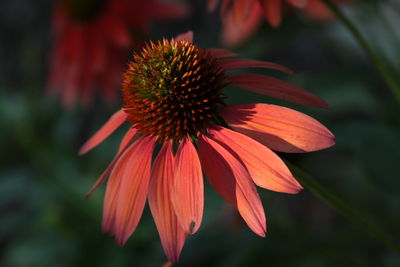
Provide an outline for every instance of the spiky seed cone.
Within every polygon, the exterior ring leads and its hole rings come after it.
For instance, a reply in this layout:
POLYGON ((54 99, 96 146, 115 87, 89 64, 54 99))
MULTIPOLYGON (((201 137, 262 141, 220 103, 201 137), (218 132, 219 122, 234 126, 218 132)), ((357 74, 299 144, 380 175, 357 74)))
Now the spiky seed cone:
POLYGON ((194 137, 200 132, 204 132, 210 122, 216 122, 216 116, 218 108, 222 103, 221 90, 227 83, 225 77, 216 60, 204 49, 184 40, 178 41, 165 39, 157 43, 149 42, 140 54, 134 54, 133 60, 124 76, 123 91, 124 110, 128 113, 128 120, 140 131, 145 135, 156 136, 160 141, 169 140, 178 141, 188 135, 194 137))

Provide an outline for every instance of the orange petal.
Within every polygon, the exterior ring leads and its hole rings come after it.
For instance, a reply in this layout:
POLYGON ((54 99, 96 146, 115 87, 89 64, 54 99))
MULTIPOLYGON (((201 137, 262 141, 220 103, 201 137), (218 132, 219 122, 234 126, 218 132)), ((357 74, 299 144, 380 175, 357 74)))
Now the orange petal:
POLYGON ((159 233, 162 245, 167 256, 171 262, 177 262, 186 238, 186 234, 180 226, 178 222, 172 205, 170 188, 172 188, 174 180, 174 167, 175 161, 171 143, 168 143, 163 146, 154 162, 151 173, 148 198, 151 211, 159 233))
POLYGON ((86 198, 90 197, 93 192, 104 182, 111 172, 116 162, 119 158, 122 153, 124 152, 127 147, 134 139, 136 137, 137 131, 135 128, 130 128, 127 132, 123 138, 120 145, 118 152, 115 156, 111 163, 110 163, 106 169, 98 179, 96 182, 85 196, 85 198, 86 198))
POLYGON ((262 75, 256 74, 237 74, 229 77, 232 84, 233 85, 249 91, 257 93, 266 95, 272 97, 278 98, 301 105, 325 108, 329 108, 323 100, 316 96, 304 90, 293 85, 269 76, 262 75))
POLYGON ((116 240, 119 245, 123 245, 134 231, 136 228, 142 214, 145 205, 150 177, 150 169, 152 156, 155 142, 155 138, 144 137, 135 142, 121 157, 117 163, 111 175, 110 180, 115 176, 118 176, 120 183, 118 191, 115 195, 115 214, 114 227, 112 233, 116 235, 116 240))
POLYGON ((261 5, 264 10, 264 13, 265 17, 271 26, 276 27, 281 23, 281 0, 260 0, 261 5))
POLYGON ((175 40, 178 41, 186 40, 187 41, 191 43, 193 42, 193 33, 192 31, 188 31, 188 32, 181 34, 177 36, 176 36, 175 40))
POLYGON ((201 135, 198 140, 198 144, 199 154, 204 171, 211 184, 215 189, 227 202, 236 207, 239 212, 249 227, 257 234, 264 237, 266 230, 266 221, 264 212, 260 198, 248 172, 244 166, 229 152, 223 147, 213 140, 208 138, 204 135, 201 135))
POLYGON ((334 145, 334 135, 324 126, 316 120, 307 115, 288 108, 269 104, 245 104, 227 107, 224 107, 221 115, 228 124, 237 131, 242 133, 260 142, 273 150, 290 153, 298 153, 314 151, 324 149, 334 145))
POLYGON ((239 160, 241 161, 246 168, 255 184, 261 187, 278 192, 291 193, 298 193, 302 188, 292 175, 282 160, 273 152, 265 146, 246 136, 222 127, 216 126, 209 130, 209 134, 213 137, 211 138, 216 141, 239 160))
POLYGON ((95 147, 102 142, 120 126, 126 120, 127 116, 127 114, 121 109, 112 115, 108 121, 80 148, 79 155, 82 155, 86 153, 95 147))
POLYGON ((291 74, 293 71, 281 65, 275 63, 262 61, 255 60, 241 59, 231 58, 227 58, 229 59, 223 59, 218 61, 222 68, 222 70, 227 71, 235 69, 244 68, 262 68, 273 69, 277 70, 291 74))
POLYGON ((188 137, 183 141, 181 142, 176 154, 175 173, 174 183, 172 197, 172 201, 179 223, 186 233, 194 233, 199 229, 201 222, 203 213, 204 197, 203 180, 201 166, 196 149, 188 137))

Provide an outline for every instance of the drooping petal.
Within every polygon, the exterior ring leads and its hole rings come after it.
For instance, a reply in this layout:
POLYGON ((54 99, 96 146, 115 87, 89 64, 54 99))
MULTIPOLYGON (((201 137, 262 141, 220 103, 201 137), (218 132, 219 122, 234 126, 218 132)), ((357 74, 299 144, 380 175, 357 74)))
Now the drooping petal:
POLYGON ((276 154, 266 147, 258 142, 244 135, 222 127, 216 126, 209 130, 212 139, 216 141, 228 151, 241 161, 246 168, 255 184, 261 187, 278 192, 291 193, 298 193, 302 188, 292 175, 284 163, 276 154))
MULTIPOLYGON (((118 171, 120 182, 119 190, 116 196, 115 213, 115 217, 113 233, 116 238, 117 244, 123 245, 134 231, 135 230, 140 219, 145 205, 150 177, 150 170, 151 162, 154 146, 156 140, 154 138, 144 137, 135 142, 124 154, 120 160, 123 163, 121 167, 117 163, 115 167, 118 171)), ((114 172, 113 170, 110 181, 112 177, 114 172)))
POLYGON ((85 198, 86 198, 90 197, 93 192, 105 181, 111 172, 116 163, 120 156, 125 150, 130 143, 134 140, 137 135, 137 130, 134 128, 130 128, 125 135, 122 140, 118 151, 114 158, 111 162, 106 169, 98 179, 96 182, 85 196, 85 198))
POLYGON ((178 41, 185 40, 191 43, 193 42, 193 33, 192 31, 188 31, 188 32, 181 34, 177 36, 176 36, 175 40, 178 41))
POLYGON ((163 146, 154 162, 151 173, 148 198, 151 211, 159 233, 162 245, 167 256, 171 262, 177 262, 185 241, 186 235, 178 222, 171 200, 171 188, 173 187, 174 177, 174 167, 175 161, 171 143, 168 143, 163 146))
POLYGON ((103 210, 102 227, 103 231, 108 233, 111 235, 115 235, 115 220, 116 210, 118 199, 118 195, 120 191, 120 187, 121 181, 129 160, 136 147, 133 143, 117 160, 115 164, 111 168, 111 172, 110 177, 107 182, 106 190, 104 199, 103 210))
POLYGON ((238 159, 235 158, 230 152, 213 140, 201 135, 198 140, 198 144, 199 154, 204 172, 211 184, 215 189, 227 202, 236 207, 239 212, 249 227, 257 234, 261 236, 265 236, 266 228, 266 221, 264 212, 260 198, 247 170, 238 159))
POLYGON ((273 97, 278 98, 301 105, 325 108, 328 108, 328 106, 323 100, 316 96, 300 88, 293 85, 277 79, 272 77, 267 76, 258 74, 237 74, 229 77, 229 79, 233 85, 243 89, 257 93, 262 94, 273 97))
POLYGON ((244 68, 262 68, 273 69, 277 70, 291 74, 293 71, 281 65, 275 63, 262 61, 255 60, 241 59, 233 58, 229 58, 227 59, 223 59, 218 61, 224 71, 227 71, 235 69, 244 68))
POLYGON ((230 51, 225 49, 213 48, 208 48, 207 51, 213 56, 217 58, 233 57, 238 55, 230 51))
POLYGON ((276 27, 280 25, 281 21, 281 8, 282 10, 281 4, 281 0, 260 0, 261 5, 263 8, 265 17, 271 26, 276 27))
POLYGON ((181 142, 176 153, 175 174, 172 197, 172 201, 179 223, 186 233, 195 233, 199 228, 202 220, 204 201, 204 190, 202 172, 200 163, 196 149, 188 137, 181 142))
POLYGON ((291 109, 279 106, 268 104, 245 104, 243 105, 237 105, 223 108, 221 115, 228 124, 237 131, 246 135, 260 142, 273 150, 290 153, 298 153, 314 151, 324 149, 334 145, 334 135, 324 126, 316 120, 309 116, 291 109))
POLYGON ((80 148, 79 155, 82 155, 86 153, 95 147, 102 142, 110 135, 123 123, 124 123, 127 117, 127 113, 126 113, 121 109, 112 115, 108 121, 80 148))

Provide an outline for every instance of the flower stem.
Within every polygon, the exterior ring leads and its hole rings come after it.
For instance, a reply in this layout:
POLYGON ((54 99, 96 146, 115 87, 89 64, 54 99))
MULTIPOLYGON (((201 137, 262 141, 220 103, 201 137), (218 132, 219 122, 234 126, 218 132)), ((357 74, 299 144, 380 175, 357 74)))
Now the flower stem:
POLYGON ((388 86, 399 102, 400 102, 400 86, 389 69, 388 68, 385 63, 380 56, 376 53, 374 51, 367 41, 362 35, 361 33, 355 26, 346 16, 337 5, 330 0, 321 0, 335 15, 348 29, 370 59, 376 67, 388 86))
POLYGON ((290 168, 299 182, 316 196, 334 209, 339 213, 354 223, 361 227, 367 232, 371 235, 378 239, 394 252, 400 255, 400 245, 393 240, 389 234, 385 232, 382 228, 374 224, 367 220, 364 216, 360 215, 360 212, 357 212, 355 208, 350 207, 347 203, 336 195, 326 187, 319 183, 308 174, 292 164, 288 163, 287 164, 290 168))

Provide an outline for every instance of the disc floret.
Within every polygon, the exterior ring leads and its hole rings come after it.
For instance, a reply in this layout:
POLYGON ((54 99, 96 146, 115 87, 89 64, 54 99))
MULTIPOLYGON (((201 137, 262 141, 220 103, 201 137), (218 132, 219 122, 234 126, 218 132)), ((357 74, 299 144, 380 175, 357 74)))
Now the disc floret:
POLYGON ((124 109, 128 114, 128 119, 140 131, 145 135, 156 136, 160 140, 173 140, 177 141, 187 136, 195 137, 201 132, 205 131, 210 122, 216 123, 218 107, 222 104, 221 90, 226 84, 226 79, 217 62, 207 51, 185 40, 178 41, 165 39, 157 43, 149 42, 140 53, 134 55, 133 60, 129 65, 128 71, 124 74, 125 80, 123 85, 124 109))

